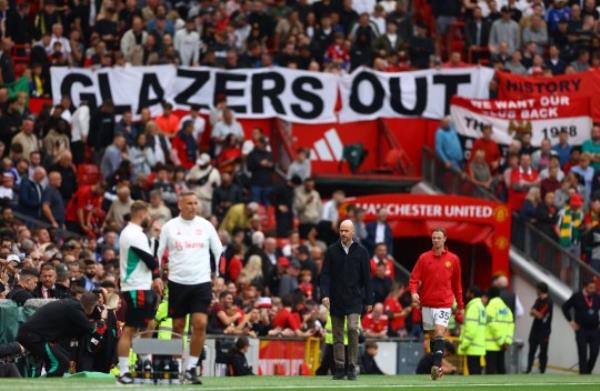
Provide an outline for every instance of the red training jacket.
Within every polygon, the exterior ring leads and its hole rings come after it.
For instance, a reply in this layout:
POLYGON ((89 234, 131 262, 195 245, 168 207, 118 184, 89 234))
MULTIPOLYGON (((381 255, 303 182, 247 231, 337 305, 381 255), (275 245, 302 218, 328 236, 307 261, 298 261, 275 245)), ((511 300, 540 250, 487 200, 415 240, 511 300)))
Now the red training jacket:
POLYGON ((440 256, 436 256, 433 250, 421 254, 410 276, 409 287, 411 294, 418 293, 420 296, 420 301, 422 306, 434 308, 451 308, 456 297, 459 310, 464 308, 462 292, 461 272, 460 261, 457 255, 445 249, 440 256))

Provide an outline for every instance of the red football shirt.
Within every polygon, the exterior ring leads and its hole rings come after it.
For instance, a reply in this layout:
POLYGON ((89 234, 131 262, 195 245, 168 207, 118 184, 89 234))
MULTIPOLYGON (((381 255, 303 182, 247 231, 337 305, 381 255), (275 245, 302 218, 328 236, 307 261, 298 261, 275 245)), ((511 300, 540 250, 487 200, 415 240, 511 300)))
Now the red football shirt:
POLYGON ((508 193, 509 199, 509 204, 512 210, 520 210, 524 202, 529 190, 521 191, 513 189, 513 184, 532 184, 536 182, 538 178, 538 174, 534 169, 530 168, 526 171, 520 167, 511 171, 510 186, 508 193))
MULTIPOLYGON (((384 308, 387 313, 391 313, 395 314, 401 312, 403 308, 399 301, 389 295, 384 302, 384 308)), ((397 331, 405 328, 405 317, 395 317, 390 320, 390 329, 393 331, 397 331)))
POLYGON ((84 221, 87 219, 88 215, 96 209, 101 208, 103 197, 103 195, 97 196, 92 193, 92 186, 87 185, 80 188, 78 190, 70 200, 67 205, 65 213, 65 221, 78 222, 77 212, 80 208, 84 213, 84 221))
MULTIPOLYGON (((386 268, 385 277, 389 277, 393 280, 397 279, 396 278, 396 272, 394 264, 392 260, 388 258, 382 261, 385 262, 386 268)), ((382 262, 375 257, 372 257, 370 261, 370 268, 372 276, 375 277, 376 273, 376 269, 378 262, 382 262)))
POLYGON ((380 319, 374 319, 372 313, 368 313, 365 317, 362 318, 362 326, 364 330, 369 330, 373 332, 378 333, 382 332, 383 330, 387 330, 389 320, 387 315, 383 315, 378 318, 380 319))
POLYGON ((300 329, 301 325, 301 321, 300 317, 298 313, 292 313, 288 310, 286 308, 282 308, 275 316, 272 323, 273 327, 284 329, 288 328, 294 330, 294 331, 300 329))
POLYGON ((420 297, 421 306, 436 308, 451 308, 456 298, 459 310, 464 308, 462 290, 460 259, 454 254, 445 249, 439 256, 435 255, 434 251, 431 250, 422 254, 417 261, 409 279, 409 289, 411 294, 418 293, 420 297))

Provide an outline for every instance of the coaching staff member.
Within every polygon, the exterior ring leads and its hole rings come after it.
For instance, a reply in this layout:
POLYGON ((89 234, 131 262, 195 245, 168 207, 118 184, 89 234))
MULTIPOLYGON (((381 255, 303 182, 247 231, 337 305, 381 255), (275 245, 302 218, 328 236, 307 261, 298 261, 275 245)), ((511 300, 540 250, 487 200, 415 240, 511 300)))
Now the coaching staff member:
POLYGON ((464 306, 463 301, 460 260, 457 255, 447 250, 445 245, 447 237, 445 229, 440 227, 432 229, 432 249, 420 255, 410 275, 409 286, 413 302, 421 306, 422 312, 423 329, 430 335, 430 350, 433 356, 433 366, 431 370, 431 376, 433 380, 437 380, 443 375, 442 366, 445 345, 444 336, 446 335, 453 304, 456 299, 458 307, 458 313, 462 315, 464 306))
POLYGON ((344 220, 339 226, 340 240, 330 246, 326 252, 320 281, 322 296, 322 303, 329 308, 332 322, 334 361, 336 366, 333 379, 340 380, 345 378, 344 324, 347 317, 348 347, 348 380, 356 380, 357 376, 359 324, 361 314, 365 306, 367 312, 371 312, 373 296, 371 284, 369 255, 367 250, 361 245, 353 241, 354 229, 353 223, 349 220, 344 220))
POLYGON ((600 345, 599 313, 600 311, 600 298, 597 294, 597 289, 595 281, 591 280, 584 284, 583 290, 573 294, 570 299, 565 302, 562 307, 563 314, 575 332, 579 361, 579 370, 580 374, 591 374, 593 370, 598 356, 600 345), (574 317, 571 315, 574 310, 574 317), (588 354, 588 345, 589 347, 589 357, 588 354))
POLYGON ((85 292, 78 301, 71 299, 64 299, 47 304, 36 311, 32 317, 20 327, 17 338, 18 342, 31 352, 33 356, 43 361, 48 377, 62 377, 69 367, 69 353, 58 343, 65 340, 76 339, 89 335, 88 350, 92 352, 100 345, 106 330, 105 320, 107 316, 106 310, 100 312, 97 306, 98 299, 97 295, 91 292, 85 292))
POLYGON ((196 367, 203 348, 206 332, 208 308, 212 299, 211 272, 217 272, 217 267, 211 264, 211 253, 214 260, 219 260, 223 251, 223 247, 214 226, 207 220, 198 216, 199 206, 199 200, 194 192, 184 192, 179 195, 178 205, 180 215, 166 223, 161 230, 158 252, 158 256, 161 260, 168 249, 169 274, 168 278, 169 308, 168 313, 173 319, 173 332, 180 334, 184 333, 186 315, 191 314, 191 327, 192 333, 190 347, 190 355, 184 367, 184 382, 194 384, 202 384, 197 374, 196 367))

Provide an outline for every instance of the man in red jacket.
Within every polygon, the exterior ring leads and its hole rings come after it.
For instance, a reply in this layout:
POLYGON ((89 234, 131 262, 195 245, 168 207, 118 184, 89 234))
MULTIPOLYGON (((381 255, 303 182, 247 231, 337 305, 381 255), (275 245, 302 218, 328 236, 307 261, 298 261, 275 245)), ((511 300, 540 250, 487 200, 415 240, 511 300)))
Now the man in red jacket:
POLYGON ((423 253, 418 259, 410 277, 409 286, 413 302, 422 307, 423 328, 430 336, 430 349, 434 359, 434 363, 431 372, 432 380, 438 380, 443 374, 441 365, 444 352, 444 337, 447 331, 448 324, 454 300, 458 303, 458 313, 462 315, 464 306, 463 302, 460 261, 458 256, 448 251, 445 246, 447 235, 444 228, 435 228, 432 232, 432 250, 423 253))

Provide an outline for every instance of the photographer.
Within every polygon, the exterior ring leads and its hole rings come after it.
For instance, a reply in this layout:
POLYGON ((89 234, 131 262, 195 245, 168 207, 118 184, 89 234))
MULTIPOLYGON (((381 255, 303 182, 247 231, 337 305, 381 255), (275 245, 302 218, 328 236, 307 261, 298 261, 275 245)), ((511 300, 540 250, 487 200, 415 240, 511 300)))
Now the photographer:
POLYGON ((19 372, 12 360, 17 357, 22 355, 25 351, 22 345, 16 342, 9 343, 0 345, 0 378, 21 377, 19 372))
POLYGON ((17 340, 22 345, 35 357, 43 361, 48 377, 62 377, 69 367, 69 357, 67 352, 59 343, 65 340, 75 339, 85 336, 90 336, 87 345, 88 350, 95 351, 97 347, 102 341, 106 329, 105 320, 107 316, 107 310, 99 311, 98 305, 98 296, 90 291, 82 294, 79 300, 66 299, 53 302, 42 307, 26 322, 19 329, 17 340))

